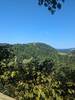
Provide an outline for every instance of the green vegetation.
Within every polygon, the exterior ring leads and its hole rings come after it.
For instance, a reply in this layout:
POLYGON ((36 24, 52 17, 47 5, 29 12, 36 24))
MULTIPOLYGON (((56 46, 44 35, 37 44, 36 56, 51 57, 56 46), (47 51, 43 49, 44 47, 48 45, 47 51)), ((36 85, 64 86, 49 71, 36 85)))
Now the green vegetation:
POLYGON ((45 44, 41 43, 31 43, 29 44, 22 44, 10 45, 8 44, 0 45, 0 92, 1 92, 14 98, 17 100, 75 100, 75 62, 75 58, 74 54, 75 52, 73 51, 70 52, 65 54, 60 53, 55 49, 45 44))
POLYGON ((56 59, 57 57, 57 50, 48 45, 47 45, 43 43, 31 43, 27 44, 16 44, 12 46, 13 50, 14 50, 15 54, 16 55, 18 59, 21 59, 19 61, 24 59, 28 59, 32 57, 35 58, 41 59, 45 59, 47 57, 51 57, 56 59))
POLYGON ((50 14, 54 14, 54 13, 57 9, 61 9, 62 5, 62 3, 66 0, 38 0, 38 4, 41 5, 43 5, 48 8, 48 10, 52 13, 50 14))

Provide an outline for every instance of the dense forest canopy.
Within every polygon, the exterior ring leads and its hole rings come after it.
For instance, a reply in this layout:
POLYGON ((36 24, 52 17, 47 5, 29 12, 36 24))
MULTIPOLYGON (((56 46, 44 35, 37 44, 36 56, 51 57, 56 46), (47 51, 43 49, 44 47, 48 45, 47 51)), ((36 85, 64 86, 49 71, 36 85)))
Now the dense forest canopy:
POLYGON ((16 44, 12 46, 14 50, 16 56, 20 56, 18 58, 22 57, 21 58, 21 59, 34 57, 35 58, 42 59, 50 56, 56 58, 57 56, 57 50, 50 46, 46 44, 42 43, 31 43, 27 44, 16 44))
POLYGON ((75 59, 74 50, 68 53, 69 52, 65 52, 65 53, 55 49, 52 47, 43 43, 32 43, 28 44, 24 44, 8 45, 10 44, 2 45, 1 43, 0 48, 0 92, 1 92, 14 98, 17 100, 74 100, 75 96, 75 59), (41 55, 38 57, 39 53, 41 55), (29 57, 25 57, 29 55, 29 57), (29 52, 26 52, 27 51, 29 52))

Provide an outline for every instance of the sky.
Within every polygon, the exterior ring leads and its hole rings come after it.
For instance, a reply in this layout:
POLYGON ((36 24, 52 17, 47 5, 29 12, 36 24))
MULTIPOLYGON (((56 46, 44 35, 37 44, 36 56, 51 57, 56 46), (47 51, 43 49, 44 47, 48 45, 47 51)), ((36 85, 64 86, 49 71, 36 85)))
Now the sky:
POLYGON ((61 10, 57 10, 55 14, 53 15, 51 15, 49 11, 48 11, 46 7, 38 5, 38 0, 0 0, 0 43, 13 43, 11 44, 18 43, 26 43, 37 42, 41 42, 46 43, 54 47, 55 48, 75 48, 75 0, 65 0, 65 2, 61 10))

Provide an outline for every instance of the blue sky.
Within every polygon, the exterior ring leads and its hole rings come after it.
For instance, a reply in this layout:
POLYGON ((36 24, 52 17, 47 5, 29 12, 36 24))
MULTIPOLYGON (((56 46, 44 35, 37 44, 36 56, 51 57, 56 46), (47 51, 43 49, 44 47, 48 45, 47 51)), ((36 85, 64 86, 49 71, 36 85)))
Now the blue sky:
POLYGON ((71 48, 75 47, 75 0, 65 0, 65 2, 61 10, 59 10, 53 15, 51 15, 47 8, 38 6, 38 0, 0 0, 0 42, 3 43, 22 43, 39 42, 43 42, 48 44, 56 48, 71 48))

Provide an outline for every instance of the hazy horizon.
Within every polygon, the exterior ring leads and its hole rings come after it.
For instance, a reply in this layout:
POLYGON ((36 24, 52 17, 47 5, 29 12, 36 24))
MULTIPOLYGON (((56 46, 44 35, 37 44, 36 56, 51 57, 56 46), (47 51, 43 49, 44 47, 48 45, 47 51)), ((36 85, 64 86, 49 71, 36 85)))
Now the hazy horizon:
POLYGON ((75 47, 67 48, 57 48, 53 46, 50 44, 43 42, 38 42, 40 41, 36 42, 32 42, 22 43, 10 43, 0 42, 0 44, 7 44, 12 45, 19 44, 23 44, 36 43, 43 43, 52 47, 56 49, 60 49, 58 50, 63 49, 75 49, 75 47))

